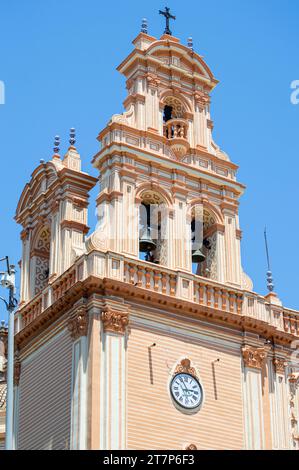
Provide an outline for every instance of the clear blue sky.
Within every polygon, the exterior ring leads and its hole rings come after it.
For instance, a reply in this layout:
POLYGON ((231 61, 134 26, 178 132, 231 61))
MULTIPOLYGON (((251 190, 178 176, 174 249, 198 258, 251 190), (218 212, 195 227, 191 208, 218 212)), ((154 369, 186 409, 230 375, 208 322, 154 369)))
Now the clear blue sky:
MULTIPOLYGON (((186 2, 172 0, 167 4, 178 18, 172 26, 173 33, 185 44, 188 36, 192 34, 196 51, 203 56, 220 82, 213 93, 212 114, 215 124, 214 139, 240 167, 238 179, 247 185, 247 191, 241 200, 240 217, 243 234, 242 247, 243 267, 254 280, 255 291, 265 294, 266 261, 263 234, 265 223, 268 228, 269 240, 276 290, 286 306, 299 308, 297 293, 299 280, 298 267, 298 238, 299 224, 298 209, 299 107, 290 103, 290 83, 299 78, 298 40, 299 36, 299 0, 216 0, 212 2, 190 0, 186 2)), ((1 209, 0 256, 9 254, 12 261, 17 262, 21 256, 19 237, 20 230, 13 219, 19 195, 41 158, 51 158, 54 135, 58 133, 62 140, 62 151, 66 150, 69 127, 74 126, 77 130, 77 146, 82 156, 84 170, 97 174, 89 162, 99 147, 95 137, 114 113, 121 112, 125 91, 124 78, 114 69, 132 49, 131 41, 138 34, 142 17, 148 17, 150 35, 159 36, 163 33, 163 20, 158 14, 158 9, 166 6, 163 0, 147 2, 134 1, 64 0, 3 0, 1 4, 0 27, 0 78, 6 85, 6 104, 0 105, 1 209)), ((91 203, 90 226, 94 226, 95 191, 91 203)), ((0 320, 4 315, 4 309, 0 306, 0 320)))

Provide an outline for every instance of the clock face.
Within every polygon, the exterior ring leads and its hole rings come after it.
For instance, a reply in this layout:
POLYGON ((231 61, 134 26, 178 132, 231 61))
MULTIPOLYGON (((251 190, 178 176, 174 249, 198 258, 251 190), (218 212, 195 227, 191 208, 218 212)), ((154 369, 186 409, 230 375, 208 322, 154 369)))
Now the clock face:
POLYGON ((199 382, 196 378, 189 374, 185 373, 179 373, 173 377, 170 386, 171 393, 173 398, 177 404, 184 408, 189 410, 194 409, 200 406, 202 402, 203 394, 202 388, 199 382))

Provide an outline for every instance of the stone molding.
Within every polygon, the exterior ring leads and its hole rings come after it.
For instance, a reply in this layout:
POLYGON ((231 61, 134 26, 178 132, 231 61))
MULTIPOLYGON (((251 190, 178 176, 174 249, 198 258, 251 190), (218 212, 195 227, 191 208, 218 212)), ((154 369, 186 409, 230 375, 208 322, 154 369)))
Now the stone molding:
POLYGON ((267 356, 267 352, 265 348, 259 348, 252 346, 246 345, 241 348, 244 363, 246 367, 261 370, 265 361, 267 356))

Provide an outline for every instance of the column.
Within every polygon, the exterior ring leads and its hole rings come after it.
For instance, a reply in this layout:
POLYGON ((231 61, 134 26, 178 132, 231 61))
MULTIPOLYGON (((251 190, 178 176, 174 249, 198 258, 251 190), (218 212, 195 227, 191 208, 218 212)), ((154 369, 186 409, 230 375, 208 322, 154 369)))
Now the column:
POLYGON ((50 279, 54 278, 62 273, 62 268, 61 264, 64 259, 61 255, 60 250, 60 235, 61 237, 60 228, 60 203, 56 201, 57 202, 53 204, 52 209, 51 232, 51 241, 50 256, 49 271, 49 275, 50 279))
POLYGON ((241 350, 243 358, 243 403, 244 409, 245 441, 245 448, 249 450, 260 450, 265 449, 264 422, 263 411, 262 380, 262 368, 266 359, 267 355, 265 348, 259 348, 254 346, 244 345, 241 350))
POLYGON ((127 337, 126 332, 128 324, 128 312, 124 311, 119 311, 114 308, 107 306, 103 311, 101 316, 103 329, 102 331, 101 372, 100 379, 101 389, 100 394, 101 398, 100 413, 100 450, 121 450, 126 449, 126 354, 126 348, 127 337))
POLYGON ((68 320, 68 328, 73 339, 72 362, 72 384, 71 407, 71 423, 70 450, 85 450, 87 447, 87 359, 88 343, 87 339, 88 327, 88 313, 85 305, 81 305, 71 315, 68 320))
POLYGON ((26 302, 30 299, 30 292, 29 288, 30 280, 29 275, 30 277, 30 252, 31 234, 31 230, 27 229, 22 232, 21 237, 23 245, 22 250, 21 278, 21 290, 20 297, 21 303, 26 302))

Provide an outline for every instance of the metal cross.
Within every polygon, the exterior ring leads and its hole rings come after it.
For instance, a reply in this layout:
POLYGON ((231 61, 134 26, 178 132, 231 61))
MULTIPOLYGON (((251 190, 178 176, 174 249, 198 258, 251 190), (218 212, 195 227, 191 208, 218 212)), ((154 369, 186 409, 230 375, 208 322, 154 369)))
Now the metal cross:
POLYGON ((164 34, 172 35, 172 33, 169 27, 169 20, 171 19, 175 20, 176 18, 175 16, 170 13, 170 8, 166 7, 165 6, 165 11, 163 11, 159 10, 159 14, 163 15, 165 17, 166 21, 166 25, 165 29, 164 34))

